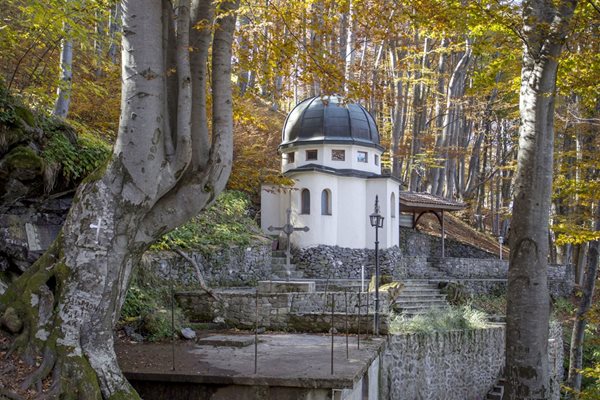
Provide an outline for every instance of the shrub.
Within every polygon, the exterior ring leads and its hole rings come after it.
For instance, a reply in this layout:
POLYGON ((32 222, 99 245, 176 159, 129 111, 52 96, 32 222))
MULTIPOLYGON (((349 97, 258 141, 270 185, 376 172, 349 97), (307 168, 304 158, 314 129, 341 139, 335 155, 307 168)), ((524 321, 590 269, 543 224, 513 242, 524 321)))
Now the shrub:
POLYGON ((214 204, 186 224, 176 229, 164 236, 154 249, 163 250, 170 248, 170 243, 182 248, 203 251, 209 251, 214 248, 228 246, 244 246, 250 244, 254 239, 262 238, 262 234, 254 221, 250 216, 249 210, 251 203, 248 197, 245 193, 237 191, 225 191, 219 196, 214 204))
POLYGON ((480 311, 474 309, 469 306, 447 309, 438 309, 432 308, 425 313, 417 315, 413 317, 406 317, 402 315, 395 317, 390 324, 390 333, 422 333, 445 332, 456 330, 475 329, 485 328, 489 325, 486 314, 480 311))

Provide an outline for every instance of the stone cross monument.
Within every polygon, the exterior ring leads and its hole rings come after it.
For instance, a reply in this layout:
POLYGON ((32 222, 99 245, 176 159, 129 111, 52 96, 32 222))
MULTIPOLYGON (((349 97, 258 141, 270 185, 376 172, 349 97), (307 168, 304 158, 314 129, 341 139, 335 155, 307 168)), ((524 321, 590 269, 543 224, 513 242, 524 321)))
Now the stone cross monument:
POLYGON ((268 229, 270 231, 282 231, 287 236, 286 255, 286 269, 289 274, 290 266, 290 260, 291 256, 290 249, 290 237, 293 232, 299 231, 308 232, 310 227, 294 227, 291 220, 291 210, 289 207, 286 211, 287 217, 286 225, 285 223, 282 227, 277 227, 269 226, 268 229))

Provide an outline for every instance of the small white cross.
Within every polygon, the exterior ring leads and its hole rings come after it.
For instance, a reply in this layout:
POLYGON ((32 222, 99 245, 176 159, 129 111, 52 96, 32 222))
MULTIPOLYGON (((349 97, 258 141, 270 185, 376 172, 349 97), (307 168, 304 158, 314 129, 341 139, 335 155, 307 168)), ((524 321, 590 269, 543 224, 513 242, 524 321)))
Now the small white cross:
POLYGON ((96 229, 96 243, 100 242, 99 241, 99 237, 101 228, 102 221, 102 217, 98 217, 98 220, 97 224, 90 224, 89 228, 96 229))

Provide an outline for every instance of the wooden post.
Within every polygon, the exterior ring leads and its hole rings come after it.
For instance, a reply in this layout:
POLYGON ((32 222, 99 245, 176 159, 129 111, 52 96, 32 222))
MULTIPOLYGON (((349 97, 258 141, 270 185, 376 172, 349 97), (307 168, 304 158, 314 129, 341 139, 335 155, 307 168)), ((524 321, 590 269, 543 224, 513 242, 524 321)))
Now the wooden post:
POLYGON ((445 258, 445 225, 444 214, 444 210, 442 210, 441 213, 441 236, 442 234, 441 241, 441 257, 444 258, 445 258))

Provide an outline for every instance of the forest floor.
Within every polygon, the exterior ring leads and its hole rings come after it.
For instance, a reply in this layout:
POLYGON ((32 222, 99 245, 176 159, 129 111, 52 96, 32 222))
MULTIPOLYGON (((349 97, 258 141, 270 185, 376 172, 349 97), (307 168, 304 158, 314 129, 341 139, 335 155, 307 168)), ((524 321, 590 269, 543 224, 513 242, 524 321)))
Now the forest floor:
MULTIPOLYGON (((35 389, 22 390, 19 386, 29 374, 35 370, 35 367, 29 366, 22 360, 14 354, 7 356, 11 340, 5 332, 0 329, 0 400, 31 400, 39 398, 39 394, 35 389)), ((44 382, 44 389, 48 389, 49 382, 44 382)))

